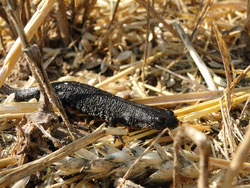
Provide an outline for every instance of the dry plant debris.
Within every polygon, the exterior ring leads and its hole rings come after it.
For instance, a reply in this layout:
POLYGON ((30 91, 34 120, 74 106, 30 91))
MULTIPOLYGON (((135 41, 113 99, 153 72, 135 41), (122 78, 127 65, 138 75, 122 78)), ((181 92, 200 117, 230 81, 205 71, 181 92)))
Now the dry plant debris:
MULTIPOLYGON (((99 0, 72 1, 66 0, 28 0, 15 2, 29 44, 36 44, 42 53, 42 60, 50 81, 75 81, 89 84, 135 102, 166 108, 172 108, 180 121, 178 129, 159 136, 159 130, 126 130, 118 128, 104 128, 98 120, 90 121, 80 114, 73 114, 72 126, 77 139, 72 142, 63 122, 59 124, 44 124, 46 116, 38 121, 32 114, 40 107, 36 100, 19 103, 13 101, 13 96, 1 96, 0 113, 0 128, 1 132, 0 147, 0 187, 20 186, 35 187, 88 187, 193 187, 243 187, 248 185, 250 181, 249 141, 250 95, 250 1, 242 0, 235 1, 223 0, 190 1, 182 0, 173 1, 119 0, 115 1, 99 0), (114 143, 111 135, 123 135, 123 144, 119 140, 114 143), (26 121, 29 116, 33 117, 32 122, 26 121), (34 132, 34 126, 40 127, 34 132), (60 143, 63 147, 59 147, 56 142, 60 143)), ((34 87, 34 81, 23 53, 22 45, 15 28, 7 13, 7 1, 3 0, 0 4, 0 85, 6 83, 18 88, 34 87)))

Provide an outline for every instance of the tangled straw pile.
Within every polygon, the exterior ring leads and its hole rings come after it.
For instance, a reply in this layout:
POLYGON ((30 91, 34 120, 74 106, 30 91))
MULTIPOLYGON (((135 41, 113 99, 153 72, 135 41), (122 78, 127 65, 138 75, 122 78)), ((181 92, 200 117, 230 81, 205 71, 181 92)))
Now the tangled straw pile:
POLYGON ((6 82, 17 87, 30 88, 35 81, 31 74, 22 51, 22 45, 8 11, 17 12, 20 19, 20 25, 24 25, 27 38, 31 44, 37 44, 41 52, 45 68, 51 81, 73 80, 90 84, 125 98, 132 98, 135 102, 173 109, 180 122, 179 128, 160 138, 155 130, 132 130, 128 132, 119 128, 96 128, 97 122, 88 123, 90 128, 79 123, 83 118, 78 117, 74 130, 78 139, 70 144, 67 133, 61 124, 58 129, 58 135, 54 135, 58 140, 53 140, 47 128, 39 139, 33 140, 32 134, 36 134, 27 128, 26 116, 37 110, 38 102, 32 101, 15 104, 9 96, 0 106, 0 129, 2 133, 0 149, 0 187, 13 185, 18 186, 27 184, 32 187, 56 187, 68 185, 78 187, 88 186, 97 187, 109 187, 129 185, 135 187, 169 186, 173 183, 174 187, 182 186, 217 187, 243 186, 249 184, 249 168, 248 157, 250 133, 246 131, 249 125, 250 75, 250 33, 249 4, 245 1, 188 1, 184 0, 170 1, 121 0, 113 1, 100 0, 84 1, 28 0, 17 2, 16 10, 10 10, 6 7, 7 1, 0 3, 0 85, 6 82), (111 134, 123 136, 124 145, 119 140, 113 144, 111 134), (64 145, 61 149, 56 143, 64 145), (182 139, 187 136, 191 139, 182 139))

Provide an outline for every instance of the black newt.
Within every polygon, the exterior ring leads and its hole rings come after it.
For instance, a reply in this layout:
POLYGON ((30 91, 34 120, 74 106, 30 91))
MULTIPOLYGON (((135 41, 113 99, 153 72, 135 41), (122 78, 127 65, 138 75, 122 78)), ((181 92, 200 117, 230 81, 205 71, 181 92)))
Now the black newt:
MULTIPOLYGON (((163 129, 167 127, 171 129, 175 128, 178 125, 178 121, 174 114, 171 110, 166 110, 155 107, 135 103, 116 96, 107 92, 91 86, 84 84, 76 82, 54 82, 52 86, 60 99, 64 107, 69 107, 79 112, 98 118, 102 119, 108 122, 110 126, 114 126, 117 124, 121 124, 127 126, 142 128, 163 129)), ((15 93, 15 101, 26 101, 32 98, 39 99, 40 93, 37 88, 33 88, 20 90, 16 90, 4 84, 0 90, 1 93, 6 94, 15 93)))

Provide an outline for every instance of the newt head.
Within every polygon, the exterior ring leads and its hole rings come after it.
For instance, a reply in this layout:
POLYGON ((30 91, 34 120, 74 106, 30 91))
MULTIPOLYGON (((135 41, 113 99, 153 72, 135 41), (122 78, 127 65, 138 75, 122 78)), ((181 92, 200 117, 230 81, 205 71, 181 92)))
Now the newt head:
POLYGON ((163 110, 165 111, 164 113, 160 113, 159 115, 155 117, 155 121, 154 125, 151 125, 155 128, 153 129, 157 129, 161 130, 167 127, 171 129, 173 129, 177 127, 178 125, 178 120, 174 114, 174 112, 170 110, 163 110))
POLYGON ((162 130, 166 128, 167 127, 171 129, 173 129, 177 127, 178 123, 178 121, 176 117, 173 112, 174 111, 168 110, 166 110, 154 107, 147 107, 147 110, 140 108, 138 108, 131 114, 126 113, 126 115, 123 114, 126 120, 125 126, 127 122, 130 126, 133 126, 141 128, 146 128, 162 130))
POLYGON ((174 114, 174 112, 170 110, 165 110, 165 112, 163 115, 161 112, 160 116, 156 117, 155 129, 165 129, 167 127, 171 129, 173 129, 177 127, 178 125, 178 120, 174 114))

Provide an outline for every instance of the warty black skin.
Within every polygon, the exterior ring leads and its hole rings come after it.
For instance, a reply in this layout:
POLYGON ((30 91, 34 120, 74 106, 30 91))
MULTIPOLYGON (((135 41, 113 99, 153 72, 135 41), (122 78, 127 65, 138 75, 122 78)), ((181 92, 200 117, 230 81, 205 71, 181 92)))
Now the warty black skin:
MULTIPOLYGON (((64 107, 68 106, 73 109, 81 113, 87 114, 94 117, 102 119, 108 122, 111 126, 115 126, 117 124, 121 124, 127 126, 142 128, 163 129, 167 127, 172 129, 178 125, 178 121, 174 114, 171 110, 166 110, 155 107, 147 106, 142 104, 138 104, 124 99, 99 89, 88 85, 76 82, 54 82, 52 86, 60 99, 64 107)), ((40 93, 37 88, 33 88, 21 90, 16 90, 6 85, 3 85, 0 91, 5 94, 15 93, 15 101, 26 101, 32 98, 39 99, 40 93)))

